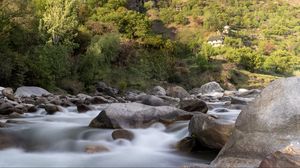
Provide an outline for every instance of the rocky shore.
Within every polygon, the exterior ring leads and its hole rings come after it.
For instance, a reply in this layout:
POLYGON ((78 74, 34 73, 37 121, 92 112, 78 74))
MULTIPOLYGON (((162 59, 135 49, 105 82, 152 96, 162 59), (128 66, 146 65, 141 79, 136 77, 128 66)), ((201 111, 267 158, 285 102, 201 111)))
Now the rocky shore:
MULTIPOLYGON (((166 126, 179 121, 189 121, 189 136, 176 143, 177 151, 197 155, 198 151, 204 150, 221 151, 215 160, 209 165, 193 163, 184 167, 269 167, 288 164, 299 168, 299 151, 297 146, 299 142, 299 108, 300 78, 288 78, 275 81, 262 91, 255 89, 251 90, 241 89, 234 91, 224 90, 217 82, 211 82, 189 91, 179 86, 170 86, 166 88, 156 86, 147 92, 133 90, 120 94, 118 89, 109 86, 103 82, 98 82, 96 92, 91 95, 84 94, 72 95, 55 95, 41 88, 25 86, 18 88, 14 93, 13 89, 0 87, 0 134, 0 150, 18 146, 17 138, 2 130, 14 124, 23 124, 13 119, 20 118, 26 118, 26 114, 42 111, 48 115, 52 115, 62 112, 65 107, 76 107, 77 113, 85 113, 92 110, 96 110, 95 105, 105 104, 105 108, 89 123, 89 128, 102 129, 113 129, 112 138, 132 140, 136 137, 129 129, 140 129, 147 128, 155 123, 161 123, 166 126)), ((87 146, 85 152, 89 153, 110 151, 104 146, 87 146)))

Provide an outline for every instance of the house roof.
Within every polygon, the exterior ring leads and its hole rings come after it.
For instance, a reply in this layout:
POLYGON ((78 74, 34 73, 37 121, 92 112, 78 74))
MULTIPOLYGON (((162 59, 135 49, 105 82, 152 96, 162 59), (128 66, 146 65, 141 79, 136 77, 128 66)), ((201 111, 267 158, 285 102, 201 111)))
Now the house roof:
POLYGON ((217 41, 219 40, 223 41, 225 37, 223 36, 213 36, 209 37, 208 41, 217 41))

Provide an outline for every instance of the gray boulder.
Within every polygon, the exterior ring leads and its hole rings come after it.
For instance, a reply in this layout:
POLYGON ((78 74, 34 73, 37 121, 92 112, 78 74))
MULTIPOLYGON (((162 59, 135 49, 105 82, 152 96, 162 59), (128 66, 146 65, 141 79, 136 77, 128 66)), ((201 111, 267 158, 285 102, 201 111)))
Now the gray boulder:
POLYGON ((166 96, 166 94, 167 94, 165 89, 163 87, 159 86, 156 86, 150 90, 150 94, 152 95, 159 96, 166 96))
POLYGON ((224 90, 220 85, 219 83, 215 82, 210 82, 208 83, 207 83, 201 86, 200 89, 198 88, 193 89, 191 92, 193 94, 208 94, 216 92, 224 92, 224 90))
POLYGON ((9 100, 14 100, 15 99, 14 94, 14 92, 12 88, 6 88, 1 91, 3 96, 7 97, 9 100))
POLYGON ((138 103, 115 103, 111 104, 106 108, 95 118, 91 122, 89 126, 96 128, 143 128, 147 127, 156 122, 161 122, 165 123, 174 122, 178 120, 187 120, 191 118, 192 114, 176 108, 167 106, 159 106, 157 107, 145 105, 138 103))
POLYGON ((189 130, 190 134, 196 137, 196 138, 202 145, 212 149, 221 149, 225 144, 228 140, 231 134, 234 127, 234 123, 230 120, 218 119, 206 114, 201 114, 200 112, 200 114, 193 116, 189 124, 189 130))
POLYGON ((260 164, 259 168, 285 168, 283 167, 290 168, 299 168, 300 166, 300 150, 299 146, 290 145, 285 148, 281 150, 275 152, 266 157, 260 164))
POLYGON ((196 112, 207 113, 208 109, 208 107, 205 102, 200 100, 201 99, 185 99, 180 102, 180 109, 190 112, 196 112))
POLYGON ((163 106, 167 105, 164 101, 164 100, 158 97, 151 95, 140 95, 136 97, 136 101, 137 101, 143 104, 153 106, 163 106))
POLYGON ((30 86, 24 86, 17 88, 17 89, 15 93, 15 96, 18 97, 25 97, 36 96, 48 95, 52 94, 50 93, 46 90, 42 88, 38 87, 30 86))
POLYGON ((293 78, 280 79, 273 82, 266 88, 262 92, 255 100, 243 109, 236 122, 234 130, 231 137, 217 157, 213 162, 212 165, 216 167, 258 167, 261 161, 267 156, 289 145, 293 142, 299 142, 300 136, 300 131, 299 127, 300 119, 300 78, 293 77, 293 78))
POLYGON ((190 95, 183 87, 177 86, 170 86, 169 88, 168 86, 167 92, 166 90, 167 95, 173 97, 182 99, 185 98, 190 97, 190 95))

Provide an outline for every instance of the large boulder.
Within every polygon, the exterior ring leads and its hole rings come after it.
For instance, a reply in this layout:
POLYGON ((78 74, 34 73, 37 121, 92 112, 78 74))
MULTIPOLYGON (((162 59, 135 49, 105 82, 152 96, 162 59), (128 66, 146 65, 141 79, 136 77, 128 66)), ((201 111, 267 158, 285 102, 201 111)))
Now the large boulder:
POLYGON ((169 87, 168 87, 166 92, 168 96, 169 96, 182 99, 185 98, 190 97, 190 95, 183 87, 177 86, 171 86, 169 87))
POLYGON ((224 92, 224 90, 220 85, 219 83, 212 81, 214 82, 210 82, 203 85, 199 88, 195 88, 192 90, 191 91, 192 94, 210 94, 216 92, 224 92))
POLYGON ((150 94, 152 95, 159 96, 166 96, 166 94, 167 94, 165 89, 163 87, 159 86, 156 86, 150 90, 150 94))
POLYGON ((112 132, 112 137, 114 140, 119 139, 126 139, 130 141, 134 139, 134 135, 133 132, 132 132, 128 130, 123 129, 119 129, 112 132))
POLYGON ((189 124, 189 131, 192 136, 196 137, 197 141, 204 146, 213 149, 221 149, 225 144, 228 140, 231 134, 234 127, 234 122, 230 120, 220 119, 218 119, 212 116, 205 114, 201 114, 201 113, 192 117, 192 118, 189 124))
POLYGON ((287 146, 293 142, 299 142, 300 136, 300 131, 299 127, 300 119, 300 78, 293 77, 293 78, 280 79, 273 82, 266 88, 261 93, 255 100, 243 109, 236 122, 234 130, 229 140, 217 157, 212 163, 213 166, 218 167, 258 167, 260 163, 266 156, 279 150, 287 146))
POLYGON ((2 103, 0 105, 0 115, 8 115, 14 112, 15 112, 15 108, 13 104, 6 102, 2 103))
POLYGON ((191 118, 192 114, 176 108, 167 106, 157 106, 157 107, 145 105, 138 103, 115 103, 111 104, 106 108, 95 118, 91 122, 89 126, 96 128, 143 128, 151 125, 156 122, 172 122, 178 120, 187 120, 191 118))
POLYGON ((6 88, 1 91, 3 96, 7 97, 9 100, 14 100, 15 99, 14 94, 14 92, 12 88, 6 88))
POLYGON ((143 104, 153 106, 162 106, 167 105, 164 101, 164 100, 156 96, 150 95, 140 95, 136 97, 136 101, 137 101, 143 104))
POLYGON ((289 145, 289 146, 281 150, 275 152, 266 157, 260 164, 259 168, 281 168, 285 167, 292 168, 299 168, 300 166, 300 148, 292 145, 289 145))
POLYGON ((198 112, 207 113, 208 109, 208 108, 207 104, 203 101, 202 101, 199 99, 185 99, 180 102, 180 109, 190 112, 198 112))
POLYGON ((20 97, 25 97, 36 96, 48 95, 52 94, 50 93, 46 90, 42 88, 38 87, 30 86, 24 86, 17 88, 17 89, 15 93, 15 96, 20 97))

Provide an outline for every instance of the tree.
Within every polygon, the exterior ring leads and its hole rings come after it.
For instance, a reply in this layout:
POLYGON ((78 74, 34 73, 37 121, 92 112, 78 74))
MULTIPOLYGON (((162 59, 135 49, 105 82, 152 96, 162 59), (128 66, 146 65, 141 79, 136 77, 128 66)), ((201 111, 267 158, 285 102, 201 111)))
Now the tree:
POLYGON ((74 37, 76 37, 76 30, 78 25, 77 14, 77 5, 76 7, 77 1, 75 0, 47 0, 46 5, 45 11, 42 18, 40 26, 43 31, 44 29, 49 36, 48 42, 49 42, 56 45, 59 44, 64 44, 69 46, 73 46, 75 45, 73 41, 74 37))

